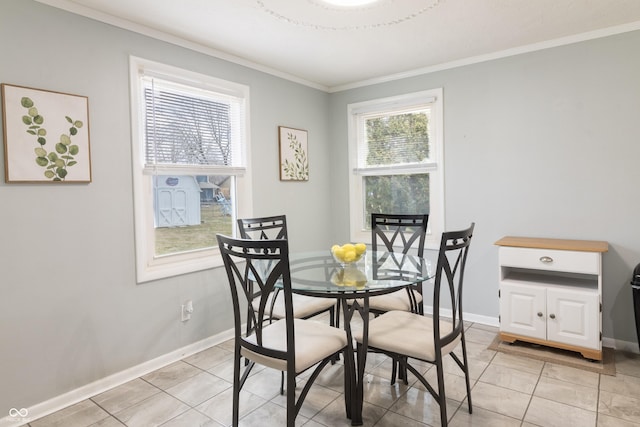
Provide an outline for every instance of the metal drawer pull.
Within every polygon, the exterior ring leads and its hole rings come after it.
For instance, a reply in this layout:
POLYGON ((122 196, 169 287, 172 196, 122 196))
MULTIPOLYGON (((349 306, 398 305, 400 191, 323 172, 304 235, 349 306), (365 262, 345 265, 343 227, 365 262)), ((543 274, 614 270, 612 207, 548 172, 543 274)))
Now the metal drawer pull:
POLYGON ((550 316, 548 316, 552 319, 555 319, 556 315, 555 317, 555 314, 550 314, 550 316))
POLYGON ((537 315, 538 317, 542 317, 543 315, 543 313, 542 312, 538 312, 537 315))
POLYGON ((542 258, 541 256, 539 260, 544 263, 549 263, 553 262, 553 258, 547 256, 543 256, 542 258))

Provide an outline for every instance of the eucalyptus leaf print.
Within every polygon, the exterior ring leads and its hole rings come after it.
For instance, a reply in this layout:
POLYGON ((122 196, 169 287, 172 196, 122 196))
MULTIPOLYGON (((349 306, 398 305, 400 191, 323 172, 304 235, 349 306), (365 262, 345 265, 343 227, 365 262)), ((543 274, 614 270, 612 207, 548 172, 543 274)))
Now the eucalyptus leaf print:
POLYGON ((48 143, 47 136, 47 132, 44 127, 45 121, 44 117, 40 114, 33 100, 29 97, 21 97, 21 106, 26 109, 26 114, 22 116, 22 121, 27 128, 26 133, 35 137, 36 148, 34 150, 36 164, 44 169, 43 173, 44 177, 52 181, 64 181, 69 172, 68 169, 78 163, 75 156, 79 154, 80 150, 79 146, 73 143, 72 138, 77 135, 85 124, 80 120, 75 120, 68 116, 64 116, 69 125, 68 129, 68 133, 62 133, 54 144, 53 142, 53 149, 48 151, 45 147, 48 143))
POLYGON ((283 168, 285 176, 286 177, 293 180, 308 180, 309 176, 309 167, 307 154, 300 141, 298 141, 297 136, 290 132, 287 133, 287 138, 289 142, 289 147, 293 153, 293 160, 285 159, 283 164, 283 168))

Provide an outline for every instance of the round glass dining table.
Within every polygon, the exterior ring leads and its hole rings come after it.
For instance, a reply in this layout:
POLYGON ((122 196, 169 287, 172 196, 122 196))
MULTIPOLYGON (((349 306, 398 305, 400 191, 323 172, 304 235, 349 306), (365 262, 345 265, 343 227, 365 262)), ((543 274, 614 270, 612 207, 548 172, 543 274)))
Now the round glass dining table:
POLYGON ((352 298, 361 294, 367 294, 371 296, 394 291, 419 282, 427 281, 433 277, 437 260, 437 251, 425 250, 425 257, 420 257, 399 253, 383 251, 367 251, 358 262, 346 265, 338 262, 334 259, 328 250, 324 251, 296 252, 290 252, 290 267, 292 283, 292 290, 297 293, 315 296, 342 298, 352 298))

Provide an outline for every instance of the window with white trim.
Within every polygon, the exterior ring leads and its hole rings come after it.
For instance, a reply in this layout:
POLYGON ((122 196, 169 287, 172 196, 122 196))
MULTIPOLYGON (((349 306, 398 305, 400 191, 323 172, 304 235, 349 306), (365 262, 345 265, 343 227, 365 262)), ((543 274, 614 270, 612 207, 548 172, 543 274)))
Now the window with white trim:
POLYGON ((135 226, 137 281, 143 282, 215 267, 222 264, 217 247, 216 233, 235 235, 235 217, 250 215, 249 156, 248 128, 249 90, 247 86, 138 58, 130 57, 135 226))
POLYGON ((443 114, 442 88, 404 95, 357 103, 348 105, 349 124, 350 204, 350 234, 353 241, 370 242, 370 219, 372 213, 429 214, 428 228, 426 242, 427 247, 438 247, 441 233, 444 229, 443 154, 443 114))

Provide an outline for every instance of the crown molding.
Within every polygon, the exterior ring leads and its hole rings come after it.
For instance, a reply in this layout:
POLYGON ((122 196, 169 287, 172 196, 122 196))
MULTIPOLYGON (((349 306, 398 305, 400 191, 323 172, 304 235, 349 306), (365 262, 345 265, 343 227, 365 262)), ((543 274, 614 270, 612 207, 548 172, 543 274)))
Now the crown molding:
POLYGON ((382 83, 386 83, 412 77, 518 55, 577 43, 624 33, 640 30, 640 21, 596 30, 485 54, 411 70, 403 72, 330 87, 298 77, 294 75, 215 49, 139 24, 98 11, 78 4, 70 0, 34 0, 40 3, 134 32, 208 55, 220 59, 256 70, 296 83, 329 93, 339 92, 382 83))
POLYGON ((640 21, 636 21, 631 23, 606 28, 532 44, 517 47, 487 54, 470 57, 462 59, 394 74, 338 86, 330 87, 328 91, 331 93, 403 79, 436 72, 513 56, 558 47, 629 32, 640 30, 640 21))
POLYGON ((326 92, 330 91, 328 86, 307 80, 296 76, 222 51, 179 37, 124 19, 80 5, 69 0, 34 0, 37 2, 107 24, 127 30, 162 41, 166 42, 233 63, 303 85, 326 92))

